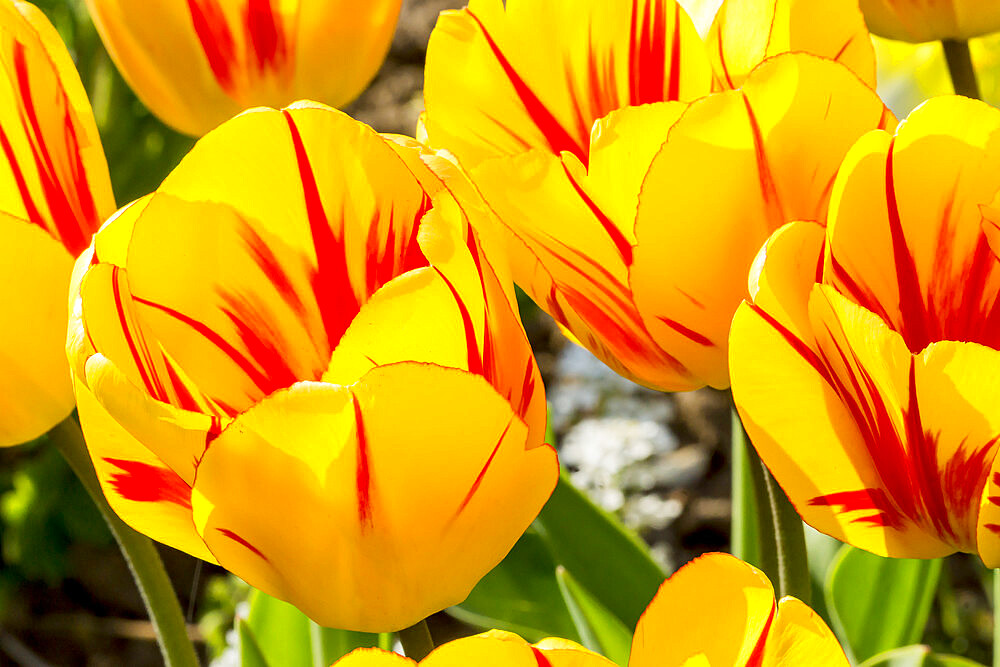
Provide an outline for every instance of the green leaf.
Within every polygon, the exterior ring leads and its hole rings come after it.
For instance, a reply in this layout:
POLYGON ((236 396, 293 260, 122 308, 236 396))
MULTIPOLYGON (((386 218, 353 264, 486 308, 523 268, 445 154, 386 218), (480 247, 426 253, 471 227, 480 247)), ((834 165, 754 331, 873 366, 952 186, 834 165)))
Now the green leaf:
POLYGON ((817 531, 810 526, 804 525, 808 559, 808 564, 812 588, 812 599, 810 605, 829 625, 830 621, 830 615, 826 605, 824 590, 830 569, 843 546, 842 542, 817 531))
POLYGON ((647 547, 636 535, 627 529, 612 515, 594 504, 579 490, 575 488, 563 473, 552 496, 541 512, 534 525, 547 542, 556 562, 561 565, 603 605, 628 628, 634 628, 640 616, 665 578, 665 574, 650 555, 647 547))
POLYGON ((627 665, 631 646, 632 632, 602 605, 560 565, 555 573, 565 600, 582 638, 585 646, 599 652, 617 664, 623 666, 627 665))
POLYGON ((577 641, 581 640, 562 595, 555 576, 556 564, 546 542, 532 529, 528 529, 504 560, 481 580, 462 604, 449 609, 449 613, 459 619, 485 629, 494 628, 516 633, 533 642, 549 636, 561 637, 577 641))
POLYGON ((830 569, 826 585, 826 602, 830 613, 832 626, 853 662, 863 661, 881 652, 916 643, 921 640, 941 571, 942 560, 925 560, 884 558, 845 544, 830 569))
POLYGON ((338 659, 356 648, 378 646, 380 635, 325 628, 317 625, 294 606, 255 590, 250 596, 250 610, 246 623, 252 633, 258 650, 269 665, 286 667, 327 667, 338 659))
POLYGON ((242 619, 237 619, 237 628, 239 636, 239 642, 241 658, 240 664, 244 667, 269 667, 268 663, 263 654, 251 628, 247 622, 242 619))
POLYGON ((916 645, 891 650, 879 654, 865 661, 860 667, 985 667, 979 663, 959 656, 936 654, 932 653, 929 647, 922 645, 916 645))

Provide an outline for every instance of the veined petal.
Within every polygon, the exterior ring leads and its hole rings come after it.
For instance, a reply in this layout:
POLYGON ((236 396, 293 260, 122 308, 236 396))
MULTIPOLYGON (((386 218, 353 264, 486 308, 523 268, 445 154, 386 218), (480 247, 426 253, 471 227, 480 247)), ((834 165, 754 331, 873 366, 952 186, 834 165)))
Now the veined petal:
POLYGON ((693 103, 671 130, 668 139, 654 159, 643 184, 636 221, 637 246, 629 279, 643 323, 661 348, 676 356, 703 383, 724 388, 729 382, 726 353, 732 316, 746 292, 742 276, 750 269, 754 256, 772 231, 792 220, 823 220, 838 164, 856 139, 870 129, 895 124, 891 114, 871 89, 842 65, 804 54, 787 54, 773 58, 755 70, 741 90, 715 94, 693 103), (801 150, 803 143, 811 145, 808 153, 801 150))
POLYGON ((847 667, 849 663, 834 634, 816 612, 794 597, 786 596, 778 604, 776 617, 768 634, 762 663, 762 667, 796 667, 807 664, 819 667, 847 667))
POLYGON ((195 530, 191 508, 191 488, 174 472, 147 449, 116 421, 97 400, 84 381, 77 377, 74 381, 74 388, 84 436, 103 492, 115 513, 136 530, 158 541, 212 563, 216 562, 195 530))
POLYGON ((981 229, 981 206, 992 201, 1000 178, 1000 152, 994 149, 1000 135, 1000 111, 985 104, 956 96, 932 99, 914 111, 893 137, 879 132, 863 139, 848 154, 838 177, 829 214, 828 247, 823 280, 888 322, 904 339, 914 354, 936 340, 962 340, 1000 347, 1000 267, 981 229))
POLYGON ((0 148, 4 159, 0 159, 0 210, 39 225, 75 256, 84 250, 103 219, 115 209, 109 174, 90 104, 71 59, 58 34, 40 10, 25 2, 6 2, 0 9, 0 148))
POLYGON ((670 100, 690 100, 710 91, 710 72, 704 46, 687 14, 674 0, 633 0, 630 11, 622 11, 622 3, 587 1, 511 2, 505 7, 500 0, 473 0, 465 10, 443 12, 428 44, 426 87, 426 132, 435 146, 447 146, 469 168, 492 156, 517 154, 537 147, 556 155, 567 150, 585 163, 592 123, 617 108, 670 100))
POLYGON ((776 609, 773 588, 765 575, 755 568, 727 554, 707 554, 691 561, 664 582, 638 622, 632 644, 629 667, 658 667, 666 665, 748 665, 762 654, 767 634, 773 623, 776 609))
POLYGON ((871 87, 875 86, 875 56, 863 16, 853 0, 828 0, 821 2, 810 0, 725 0, 716 15, 707 40, 708 48, 713 67, 716 89, 730 89, 740 87, 750 72, 767 58, 787 52, 803 52, 838 61, 853 71, 871 87))
POLYGON ((555 483, 557 467, 553 450, 547 446, 525 451, 526 428, 503 399, 483 379, 461 371, 411 362, 374 369, 351 389, 320 383, 303 383, 270 396, 242 415, 215 441, 201 463, 194 496, 194 511, 199 531, 220 562, 266 592, 292 601, 320 624, 368 631, 403 627, 464 598, 477 580, 500 560, 540 508, 555 483), (289 513, 227 500, 233 497, 281 498, 289 513), (457 401, 472 408, 456 412, 457 401), (434 390, 413 393, 420 385, 434 390), (374 594, 381 603, 368 603, 374 594))
POLYGON ((4 326, 0 327, 0 446, 15 445, 39 437, 68 415, 73 409, 72 391, 64 349, 67 314, 65 299, 73 264, 72 258, 65 248, 42 229, 28 221, 0 213, 0 284, 3 290, 2 300, 4 326))

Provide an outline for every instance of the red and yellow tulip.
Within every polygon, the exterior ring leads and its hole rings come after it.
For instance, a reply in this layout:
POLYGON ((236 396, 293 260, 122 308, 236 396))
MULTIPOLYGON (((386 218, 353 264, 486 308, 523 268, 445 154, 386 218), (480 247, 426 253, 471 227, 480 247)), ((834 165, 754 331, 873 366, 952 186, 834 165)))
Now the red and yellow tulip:
POLYGON ((187 134, 200 135, 246 108, 265 105, 279 107, 305 97, 340 107, 355 98, 374 76, 386 55, 402 0, 367 0, 361 3, 344 0, 165 0, 154 2, 136 2, 132 0, 87 0, 87 5, 111 57, 142 101, 164 122, 187 134))
POLYGON ((478 579, 501 560, 544 504, 558 477, 555 451, 542 443, 546 407, 538 371, 518 318, 511 287, 498 279, 463 211, 410 143, 391 140, 325 106, 304 104, 281 111, 257 110, 235 118, 204 137, 155 193, 124 208, 105 224, 77 265, 68 345, 81 423, 101 485, 115 511, 134 528, 160 541, 226 567, 255 587, 294 604, 322 625, 368 631, 398 630, 464 598, 478 579))
POLYGON ((730 355, 734 399, 754 446, 805 520, 819 530, 877 554, 896 557, 938 557, 957 551, 978 553, 989 567, 1000 566, 1000 474, 996 471, 1000 421, 995 398, 1000 388, 1000 261, 989 246, 991 213, 983 214, 1000 187, 1000 110, 960 97, 934 98, 914 111, 895 133, 874 130, 850 150, 834 185, 826 228, 807 222, 791 223, 770 238, 750 274, 750 299, 739 308, 732 327, 730 355))
POLYGON ((67 50, 52 25, 38 9, 26 2, 0 3, 0 244, 0 266, 4 325, 0 329, 0 446, 14 445, 40 436, 69 414, 74 405, 64 351, 67 310, 66 299, 74 258, 85 249, 104 217, 115 210, 108 170, 91 108, 67 50))
MULTIPOLYGON (((776 603, 771 583, 761 571, 728 554, 712 553, 691 561, 664 582, 640 619, 633 638, 628 667, 679 667, 693 665, 719 667, 847 667, 848 661, 832 632, 815 612, 793 596, 776 603)), ((507 667, 612 667, 612 662, 570 641, 550 638, 533 645, 510 633, 492 631, 482 635, 456 640, 439 647, 418 664, 422 667, 465 667, 469 665, 507 667)), ((417 662, 380 649, 358 649, 336 663, 336 667, 414 667, 417 662)))
POLYGON ((616 10, 606 2, 523 2, 501 7, 498 0, 479 0, 463 11, 443 14, 431 39, 428 57, 424 130, 432 144, 448 148, 465 168, 501 222, 508 241, 515 280, 575 338, 621 375, 662 391, 728 385, 726 354, 730 318, 746 292, 740 277, 769 233, 790 219, 817 219, 824 211, 836 167, 852 143, 867 130, 895 123, 869 85, 874 69, 871 46, 858 11, 845 2, 822 40, 809 37, 832 4, 739 0, 723 5, 706 47, 679 5, 665 0, 632 3, 616 10), (766 16, 772 33, 737 31, 730 25, 766 16), (812 43, 827 57, 782 53, 812 43), (562 26, 556 37, 540 34, 548 25, 562 26), (722 92, 709 96, 713 82, 722 92), (857 72, 833 60, 851 63, 857 72))
POLYGON ((1000 31, 1000 3, 981 0, 859 0, 868 26, 872 33, 892 39, 910 42, 923 42, 950 39, 964 40, 995 32, 1000 31))

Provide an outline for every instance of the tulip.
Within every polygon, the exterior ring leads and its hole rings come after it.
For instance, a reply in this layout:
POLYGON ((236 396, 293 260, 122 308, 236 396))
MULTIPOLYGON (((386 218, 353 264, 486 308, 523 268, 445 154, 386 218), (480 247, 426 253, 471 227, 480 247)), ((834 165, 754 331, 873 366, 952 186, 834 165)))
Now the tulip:
POLYGON ((469 172, 508 233, 514 276, 525 290, 581 342, 619 374, 658 390, 686 390, 706 385, 728 387, 727 349, 730 320, 745 294, 745 276, 759 247, 771 232, 790 219, 819 219, 824 214, 830 186, 842 158, 855 140, 868 130, 896 123, 875 93, 843 65, 804 54, 786 54, 768 60, 750 75, 741 90, 717 93, 690 104, 663 103, 619 110, 595 124, 586 167, 569 152, 558 156, 542 150, 485 162, 469 172))
POLYGON ((1000 31, 1000 4, 981 0, 860 0, 860 6, 870 31, 886 38, 911 42, 924 42, 945 39, 965 40, 994 32, 1000 31))
MULTIPOLYGON (((806 664, 818 667, 847 667, 848 661, 832 632, 812 609, 794 597, 786 596, 776 603, 771 583, 761 571, 729 554, 713 553, 692 560, 665 581, 641 617, 634 633, 628 667, 679 667, 696 664, 723 667, 798 667, 806 664)), ((506 667, 611 667, 613 663, 567 640, 550 638, 533 645, 510 633, 493 631, 473 637, 455 640, 440 647, 419 663, 420 667, 463 667, 467 665, 496 665, 506 667)), ((380 649, 357 649, 336 663, 336 667, 416 667, 417 662, 380 649)))
POLYGON ((658 390, 728 387, 727 338, 731 317, 745 294, 741 277, 768 234, 791 218, 814 219, 823 212, 836 166, 856 138, 869 129, 895 122, 864 79, 831 59, 841 56, 873 78, 872 50, 859 13, 848 6, 834 23, 837 40, 817 40, 830 58, 775 53, 808 44, 814 22, 829 9, 821 3, 736 0, 721 8, 710 41, 730 68, 711 73, 707 53, 683 10, 671 1, 632 3, 632 11, 613 12, 607 3, 522 2, 504 9, 494 0, 479 0, 460 12, 444 13, 430 39, 423 130, 432 144, 447 147, 463 165, 501 223, 517 283, 575 339, 621 375, 658 390), (769 16, 767 41, 738 38, 731 23, 769 16), (744 92, 725 90, 708 98, 714 76, 717 88, 739 83, 744 92), (546 25, 561 25, 558 40, 540 34, 546 25), (769 59, 747 76, 754 57, 769 59))
POLYGON ((0 173, 0 263, 4 323, 0 333, 0 446, 14 445, 40 436, 66 417, 73 408, 72 390, 63 349, 67 317, 66 296, 75 256, 84 250, 103 218, 114 210, 109 174, 90 105, 71 59, 53 26, 38 9, 27 3, 0 3, 0 146, 4 158, 0 173))
POLYGON ((538 512, 557 482, 555 451, 544 444, 545 402, 538 371, 519 321, 512 289, 499 280, 463 212, 411 143, 393 141, 323 105, 304 103, 287 109, 248 111, 205 136, 154 193, 122 209, 105 224, 76 265, 68 348, 83 431, 103 490, 121 519, 150 537, 227 568, 260 590, 294 604, 321 625, 364 631, 394 631, 463 599, 479 579, 502 559, 538 512))
POLYGON ((106 48, 126 80, 146 106, 163 121, 183 133, 199 136, 246 108, 265 105, 280 107, 302 98, 314 99, 334 106, 343 106, 355 98, 373 78, 387 53, 402 0, 367 0, 363 4, 344 0, 168 0, 138 3, 132 0, 87 0, 87 5, 106 48))
POLYGON ((934 98, 912 112, 894 134, 877 130, 861 138, 846 157, 834 185, 826 227, 807 222, 792 223, 775 232, 759 255, 750 276, 750 298, 739 307, 731 332, 730 359, 734 399, 753 444, 804 520, 822 532, 885 557, 933 558, 959 551, 978 553, 989 568, 1000 566, 1000 476, 995 468, 1000 419, 995 400, 1000 387, 1000 262, 991 250, 982 212, 1000 188, 1000 111, 964 97, 934 98))
MULTIPOLYGON (((470 665, 493 665, 505 667, 615 667, 611 661, 569 640, 549 638, 532 645, 515 634, 493 630, 482 634, 452 641, 439 647, 418 663, 422 667, 466 667, 470 665)), ((417 662, 394 653, 378 649, 356 649, 335 663, 336 667, 416 667, 417 662)))

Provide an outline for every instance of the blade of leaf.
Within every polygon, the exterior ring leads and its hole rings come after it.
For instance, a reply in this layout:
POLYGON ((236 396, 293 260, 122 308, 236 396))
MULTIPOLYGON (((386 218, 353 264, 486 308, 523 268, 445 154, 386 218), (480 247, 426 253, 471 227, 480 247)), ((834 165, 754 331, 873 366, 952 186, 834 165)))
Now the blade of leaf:
POLYGON ((581 640, 555 578, 556 564, 545 540, 531 528, 520 539, 504 560, 481 580, 463 603, 447 611, 456 618, 485 629, 495 628, 516 633, 533 642, 549 636, 561 637, 577 641, 581 640))
POLYGON ((831 566, 826 584, 826 602, 830 613, 832 626, 848 653, 857 663, 882 652, 921 641, 941 571, 942 560, 889 559, 881 557, 845 544, 831 566))
POLYGON ((242 619, 237 619, 237 629, 239 637, 241 658, 240 663, 243 667, 269 667, 268 663, 263 654, 251 628, 247 622, 242 619))
POLYGON ((983 665, 963 657, 951 655, 934 654, 929 647, 922 645, 913 645, 887 651, 874 656, 862 663, 861 667, 984 667, 983 665))
POLYGON ((623 666, 627 665, 631 646, 632 633, 623 623, 595 599, 565 568, 559 566, 556 575, 568 606, 574 618, 581 617, 587 629, 587 634, 581 629, 580 635, 585 638, 584 645, 599 652, 617 664, 623 666), (593 647, 586 640, 588 635, 592 638, 593 647))
POLYGON ((575 488, 563 472, 552 496, 541 512, 535 524, 539 532, 546 540, 557 563, 562 565, 604 606, 628 628, 634 628, 640 616, 665 578, 665 573, 651 557, 647 547, 636 535, 627 529, 612 515, 594 504, 579 490, 575 488))

